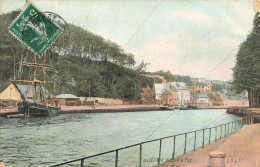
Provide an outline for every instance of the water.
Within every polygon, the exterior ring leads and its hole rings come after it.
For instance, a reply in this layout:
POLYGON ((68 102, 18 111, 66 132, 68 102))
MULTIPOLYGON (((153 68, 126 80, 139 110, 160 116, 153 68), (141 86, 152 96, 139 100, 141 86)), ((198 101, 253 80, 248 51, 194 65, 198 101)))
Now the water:
MULTIPOLYGON (((99 113, 81 114, 61 115, 57 117, 45 118, 10 119, 4 118, 0 118, 0 161, 4 162, 6 166, 49 166, 66 161, 75 159, 122 147, 144 141, 209 127, 211 127, 239 119, 239 117, 231 115, 225 113, 225 110, 176 110, 172 111, 133 112, 117 113, 99 113)), ((143 145, 143 166, 151 166, 156 163, 158 156, 159 142, 154 142, 143 145)), ((133 166, 138 165, 139 147, 119 151, 119 166, 133 166)), ((92 166, 114 166, 115 153, 111 153, 101 157, 86 161, 85 164, 92 166)), ((162 146, 162 161, 171 157, 173 143, 173 139, 171 138, 163 141, 162 146)), ((176 155, 181 154, 183 147, 184 136, 178 136, 176 140, 178 146, 176 146, 176 155)), ((194 135, 190 134, 187 137, 188 146, 187 151, 192 150, 194 141, 194 135)), ((196 147, 199 147, 201 141, 197 138, 198 142, 196 147)))

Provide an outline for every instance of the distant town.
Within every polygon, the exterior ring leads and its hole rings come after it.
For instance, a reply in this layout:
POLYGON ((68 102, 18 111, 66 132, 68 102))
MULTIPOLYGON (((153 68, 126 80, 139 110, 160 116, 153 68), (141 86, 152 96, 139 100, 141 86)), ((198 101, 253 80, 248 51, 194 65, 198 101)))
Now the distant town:
MULTIPOLYGON (((188 85, 184 82, 167 82, 164 76, 156 75, 146 75, 146 77, 152 78, 156 81, 163 81, 160 83, 154 83, 152 87, 147 86, 143 88, 142 87, 141 98, 139 102, 130 101, 132 100, 126 98, 120 99, 107 98, 101 97, 77 97, 76 95, 68 93, 66 94, 61 94, 54 96, 47 89, 42 86, 37 86, 36 91, 37 99, 41 100, 40 94, 44 95, 44 97, 48 97, 47 101, 57 106, 70 106, 93 105, 97 104, 102 105, 111 105, 134 104, 154 104, 178 107, 179 106, 192 106, 200 108, 204 108, 221 107, 223 108, 235 106, 248 106, 248 95, 246 91, 244 91, 238 94, 233 91, 230 87, 228 82, 220 81, 207 80, 204 78, 192 78, 188 85)), ((28 85, 24 85, 12 83, 0 94, 0 100, 2 101, 2 105, 12 104, 14 105, 25 97, 27 101, 32 101, 33 95, 33 86, 28 85)))
MULTIPOLYGON (((192 78, 192 86, 187 86, 186 82, 166 82, 164 79, 164 82, 155 84, 155 88, 156 100, 161 102, 161 104, 166 105, 171 105, 175 106, 180 105, 190 105, 195 106, 201 108, 205 108, 215 106, 224 106, 228 107, 233 106, 248 106, 247 92, 245 91, 239 94, 234 93, 229 86, 230 85, 226 82, 206 80, 205 78, 192 78)), ((154 77, 159 77, 158 75, 154 77)))

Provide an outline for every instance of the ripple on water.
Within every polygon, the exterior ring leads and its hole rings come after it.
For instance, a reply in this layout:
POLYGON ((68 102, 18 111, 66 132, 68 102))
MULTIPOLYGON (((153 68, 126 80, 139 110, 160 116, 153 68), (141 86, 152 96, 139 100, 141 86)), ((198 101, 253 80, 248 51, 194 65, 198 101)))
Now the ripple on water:
MULTIPOLYGON (((141 112, 113 113, 71 114, 48 118, 5 119, 0 118, 0 157, 7 166, 47 166, 82 157, 91 155, 140 142, 145 140, 157 138, 185 132, 199 129, 218 124, 229 122, 239 118, 235 116, 225 114, 225 110, 208 110, 210 111, 200 110, 186 111, 174 110, 174 112, 170 111, 141 112)), ((100 162, 107 163, 113 162, 115 154, 101 158, 98 162, 90 161, 88 165, 93 167, 102 166, 100 162)), ((155 149, 158 149, 157 144, 155 149)), ((127 151, 123 151, 127 154, 127 151)))

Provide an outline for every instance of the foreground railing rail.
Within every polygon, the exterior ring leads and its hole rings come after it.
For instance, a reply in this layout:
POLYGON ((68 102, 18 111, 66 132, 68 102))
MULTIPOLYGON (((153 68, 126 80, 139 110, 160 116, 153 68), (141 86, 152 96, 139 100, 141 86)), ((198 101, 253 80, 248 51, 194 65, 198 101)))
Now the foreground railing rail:
POLYGON ((50 167, 55 167, 73 163, 74 162, 79 162, 80 167, 84 167, 84 162, 87 158, 88 159, 111 153, 115 153, 115 167, 118 167, 119 157, 119 151, 138 146, 139 148, 139 158, 138 167, 142 167, 143 145, 147 143, 156 142, 154 141, 159 141, 158 161, 157 164, 160 164, 162 149, 162 143, 164 139, 173 138, 173 145, 172 158, 173 160, 176 156, 176 137, 184 135, 184 145, 183 154, 180 155, 182 155, 187 153, 187 135, 190 134, 194 133, 194 142, 193 149, 190 151, 194 151, 197 149, 196 146, 197 140, 198 142, 197 136, 198 132, 202 132, 202 143, 201 147, 203 148, 206 144, 211 144, 212 140, 211 141, 212 137, 214 137, 214 142, 233 133, 241 129, 239 128, 243 126, 237 126, 244 123, 248 123, 253 118, 249 117, 247 117, 237 120, 233 121, 213 127, 187 132, 156 139, 150 140, 120 148, 97 154, 65 162, 59 164, 53 165, 50 167), (205 143, 205 135, 207 129, 209 131, 209 135, 207 143, 205 143), (215 135, 216 136, 212 136, 212 133, 215 128, 215 135), (219 137, 218 134, 218 128, 221 131, 219 137), (222 137, 223 133, 224 131, 224 137, 223 135, 222 137))

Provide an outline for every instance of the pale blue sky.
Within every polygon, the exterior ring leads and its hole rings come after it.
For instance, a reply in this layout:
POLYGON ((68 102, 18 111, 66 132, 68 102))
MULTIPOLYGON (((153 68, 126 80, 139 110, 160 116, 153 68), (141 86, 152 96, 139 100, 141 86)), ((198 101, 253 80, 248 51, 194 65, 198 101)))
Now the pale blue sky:
MULTIPOLYGON (((239 44, 244 41, 248 33, 252 27, 252 21, 255 14, 250 0, 192 0, 186 1, 176 0, 160 1, 156 0, 152 1, 124 0, 106 0, 99 1, 73 0, 31 0, 35 5, 43 11, 51 11, 58 14, 68 22, 73 23, 105 38, 113 41, 117 43, 127 52, 133 53, 138 64, 143 60, 149 64, 147 71, 168 70, 175 74, 186 75, 197 77, 205 77, 209 79, 228 80, 232 79, 232 68, 235 63, 235 57, 239 44), (217 66, 224 59, 223 63, 217 66), (230 56, 226 57, 230 52, 230 56)), ((5 13, 14 9, 24 8, 25 0, 0 0, 1 12, 5 13)))

